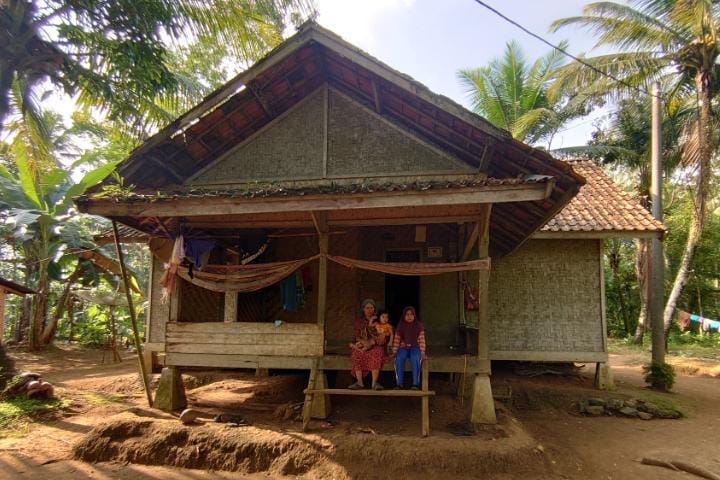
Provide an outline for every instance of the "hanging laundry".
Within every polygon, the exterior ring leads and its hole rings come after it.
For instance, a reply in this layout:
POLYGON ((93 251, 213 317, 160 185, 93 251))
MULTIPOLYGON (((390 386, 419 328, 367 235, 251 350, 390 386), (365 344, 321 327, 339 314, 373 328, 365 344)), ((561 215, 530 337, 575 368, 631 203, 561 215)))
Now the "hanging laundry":
POLYGON ((166 301, 169 297, 174 287, 178 268, 181 263, 184 256, 184 240, 182 235, 178 235, 174 242, 172 252, 168 262, 165 266, 165 270, 160 280, 160 284, 163 286, 162 300, 166 301))
POLYGON ((199 269, 208 263, 209 256, 216 243, 214 240, 190 239, 191 238, 185 240, 184 245, 184 252, 186 257, 199 269))
POLYGON ((283 309, 287 311, 293 312, 297 311, 297 278, 295 274, 291 274, 280 283, 281 293, 281 300, 283 305, 283 309))
POLYGON ((688 312, 680 310, 678 314, 678 323, 682 330, 686 330, 690 328, 691 322, 691 314, 688 312))

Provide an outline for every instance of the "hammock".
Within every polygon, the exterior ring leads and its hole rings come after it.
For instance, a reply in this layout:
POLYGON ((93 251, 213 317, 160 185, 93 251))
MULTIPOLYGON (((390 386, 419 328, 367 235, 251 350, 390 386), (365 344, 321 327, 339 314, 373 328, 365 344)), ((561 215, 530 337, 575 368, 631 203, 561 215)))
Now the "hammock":
MULTIPOLYGON (((194 270, 192 279, 189 274, 188 268, 180 266, 177 270, 177 274, 186 281, 202 288, 217 292, 253 292, 274 285, 308 263, 321 257, 321 254, 303 259, 290 261, 259 264, 237 265, 208 265, 202 270, 194 270)), ((400 262, 396 263, 368 261, 339 256, 325 255, 329 260, 348 268, 356 268, 397 275, 412 276, 423 276, 465 271, 489 270, 490 260, 486 259, 452 263, 410 263, 400 262)))
POLYGON ((195 285, 216 292, 237 292, 242 293, 253 292, 276 284, 306 264, 318 258, 319 254, 315 256, 303 259, 290 261, 259 264, 239 265, 208 265, 202 270, 194 270, 191 279, 188 267, 179 267, 177 273, 182 279, 195 285), (219 273, 224 271, 230 273, 219 273))

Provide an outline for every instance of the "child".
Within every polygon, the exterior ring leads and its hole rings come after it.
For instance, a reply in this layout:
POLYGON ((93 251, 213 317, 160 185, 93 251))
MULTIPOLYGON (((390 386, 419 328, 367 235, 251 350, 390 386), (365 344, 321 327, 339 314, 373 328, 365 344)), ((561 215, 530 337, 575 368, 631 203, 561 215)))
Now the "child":
POLYGON ((426 359, 426 347, 424 326, 417 317, 414 307, 406 307, 403 311, 402 317, 396 329, 393 341, 393 352, 396 356, 395 360, 397 388, 403 388, 403 380, 405 363, 406 359, 410 359, 413 377, 412 390, 420 390, 420 375, 421 361, 426 359))
POLYGON ((379 320, 375 326, 378 333, 379 334, 384 336, 384 342, 386 349, 386 355, 389 356, 392 354, 392 350, 393 328, 389 321, 389 314, 386 310, 381 310, 379 316, 379 320))

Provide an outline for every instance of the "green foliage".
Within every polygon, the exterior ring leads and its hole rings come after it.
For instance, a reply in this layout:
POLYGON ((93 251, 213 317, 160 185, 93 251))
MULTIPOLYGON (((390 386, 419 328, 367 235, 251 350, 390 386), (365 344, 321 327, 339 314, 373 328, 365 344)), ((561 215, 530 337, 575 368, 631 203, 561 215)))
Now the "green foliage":
POLYGON ((118 120, 130 129, 141 130, 146 126, 167 123, 178 110, 189 85, 172 68, 170 59, 173 47, 199 43, 224 45, 236 59, 256 59, 280 41, 285 19, 289 14, 309 14, 312 2, 305 0, 220 0, 209 2, 193 0, 116 0, 112 2, 72 2, 61 0, 6 1, 1 8, 0 25, 4 33, 0 56, 3 62, 0 68, 0 123, 8 112, 7 86, 14 77, 26 84, 25 92, 30 92, 41 80, 48 79, 55 88, 62 88, 70 95, 78 94, 79 103, 87 107, 99 107, 108 113, 109 119, 118 120))
POLYGON ((21 428, 31 420, 39 415, 67 408, 71 402, 70 400, 48 399, 40 399, 28 398, 25 394, 8 399, 0 400, 0 437, 6 434, 21 428))
MULTIPOLYGON (((555 49, 530 64, 525 56, 519 43, 512 41, 507 43, 503 57, 492 60, 488 66, 472 69, 463 69, 458 72, 459 81, 465 86, 475 112, 485 117, 496 126, 506 129, 516 138, 529 143, 534 143, 544 139, 550 142, 553 136, 565 122, 584 113, 581 102, 571 101, 567 95, 561 94, 549 95, 548 88, 553 79, 553 73, 565 62, 565 57, 555 49)), ((560 46, 567 48, 567 43, 563 42, 560 46)))
POLYGON ((656 362, 651 362, 651 364, 643 367, 645 375, 644 379, 646 383, 659 390, 666 391, 670 391, 675 381, 675 373, 673 367, 669 364, 665 363, 661 364, 656 362))

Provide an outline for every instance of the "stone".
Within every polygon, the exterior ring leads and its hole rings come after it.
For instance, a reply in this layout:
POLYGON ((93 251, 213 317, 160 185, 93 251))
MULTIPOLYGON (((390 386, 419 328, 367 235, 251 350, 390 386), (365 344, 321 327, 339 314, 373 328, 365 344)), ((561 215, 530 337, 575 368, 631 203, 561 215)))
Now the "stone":
POLYGON ((624 401, 620 399, 608 399, 606 403, 606 408, 613 411, 617 411, 624 407, 624 401))
POLYGON ((642 404, 639 404, 638 407, 637 407, 639 411, 648 413, 654 415, 656 415, 659 410, 659 408, 654 404, 650 402, 646 402, 642 404))
POLYGON ((606 400, 601 398, 588 398, 587 401, 588 405, 593 406, 603 406, 603 408, 606 404, 606 400))
POLYGON ((637 409, 633 407, 625 406, 619 410, 619 413, 626 416, 631 417, 637 417, 639 413, 637 409))
POLYGON ((165 367, 162 371, 161 375, 155 395, 153 407, 166 411, 171 411, 184 409, 187 405, 187 401, 185 396, 185 392, 180 371, 177 367, 165 367))
POLYGON ((651 420, 653 417, 653 415, 645 412, 639 412, 638 415, 639 418, 645 420, 651 420))
POLYGON ((614 390, 615 386, 613 377, 611 369, 606 363, 602 362, 596 364, 595 381, 595 387, 600 390, 614 390))
POLYGON ((186 425, 193 424, 200 415, 199 411, 191 409, 184 409, 179 418, 182 423, 186 425))
POLYGON ((496 424, 497 420, 491 386, 488 374, 479 374, 475 376, 471 393, 471 409, 470 420, 472 423, 491 424, 496 424))
POLYGON ((638 401, 635 399, 629 399, 624 401, 625 407, 636 408, 638 407, 638 401))
POLYGON ((603 406, 595 405, 591 405, 586 407, 586 413, 592 416, 600 416, 604 414, 605 410, 603 406))
POLYGON ((581 400, 578 404, 578 409, 580 413, 587 413, 588 403, 586 400, 581 400))

